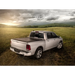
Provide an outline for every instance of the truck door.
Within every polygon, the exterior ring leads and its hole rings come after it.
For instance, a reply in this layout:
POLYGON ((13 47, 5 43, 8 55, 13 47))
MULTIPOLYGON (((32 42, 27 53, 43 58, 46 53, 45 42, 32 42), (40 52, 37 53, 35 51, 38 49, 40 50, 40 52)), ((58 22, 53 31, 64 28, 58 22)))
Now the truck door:
POLYGON ((58 44, 60 40, 58 36, 53 32, 52 33, 52 38, 54 39, 54 43, 53 45, 55 48, 58 44))
POLYGON ((48 32, 47 35, 47 37, 45 49, 46 50, 50 49, 56 46, 57 45, 57 41, 58 41, 56 37, 55 39, 55 36, 51 33, 53 32, 48 32))

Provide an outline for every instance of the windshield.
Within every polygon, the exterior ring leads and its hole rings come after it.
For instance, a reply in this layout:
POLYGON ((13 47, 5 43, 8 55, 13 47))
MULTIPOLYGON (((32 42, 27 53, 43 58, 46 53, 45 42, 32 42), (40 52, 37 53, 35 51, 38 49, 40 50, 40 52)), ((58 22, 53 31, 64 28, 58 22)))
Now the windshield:
POLYGON ((41 33, 31 32, 30 37, 35 37, 40 38, 44 38, 43 33, 41 33))

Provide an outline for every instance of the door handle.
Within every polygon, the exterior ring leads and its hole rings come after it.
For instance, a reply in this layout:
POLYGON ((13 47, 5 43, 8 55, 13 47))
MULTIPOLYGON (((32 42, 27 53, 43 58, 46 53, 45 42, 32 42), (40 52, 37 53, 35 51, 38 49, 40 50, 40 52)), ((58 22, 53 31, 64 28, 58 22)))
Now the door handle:
POLYGON ((54 39, 55 41, 55 38, 54 39))
POLYGON ((48 40, 47 40, 48 42, 50 41, 48 40))
POLYGON ((49 42, 48 38, 47 41, 49 42))

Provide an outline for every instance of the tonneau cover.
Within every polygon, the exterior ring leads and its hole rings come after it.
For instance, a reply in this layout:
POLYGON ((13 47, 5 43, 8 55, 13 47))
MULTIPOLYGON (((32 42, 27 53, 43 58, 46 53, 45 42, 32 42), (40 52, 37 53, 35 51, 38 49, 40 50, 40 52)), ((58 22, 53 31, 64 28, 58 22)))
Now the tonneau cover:
POLYGON ((27 37, 28 38, 17 38, 13 40, 16 40, 26 42, 31 42, 40 41, 44 41, 44 39, 35 38, 31 38, 27 37))

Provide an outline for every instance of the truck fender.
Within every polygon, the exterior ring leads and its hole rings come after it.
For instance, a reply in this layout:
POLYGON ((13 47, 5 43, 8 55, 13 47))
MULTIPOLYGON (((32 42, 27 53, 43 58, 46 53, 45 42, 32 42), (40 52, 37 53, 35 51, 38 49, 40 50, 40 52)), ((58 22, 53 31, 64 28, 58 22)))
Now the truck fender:
POLYGON ((39 47, 40 48, 42 48, 43 51, 43 48, 44 47, 40 46, 38 47, 37 48, 37 49, 36 48, 34 55, 36 52, 39 47))

